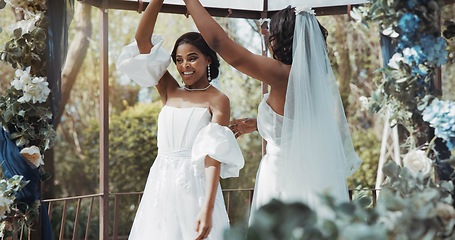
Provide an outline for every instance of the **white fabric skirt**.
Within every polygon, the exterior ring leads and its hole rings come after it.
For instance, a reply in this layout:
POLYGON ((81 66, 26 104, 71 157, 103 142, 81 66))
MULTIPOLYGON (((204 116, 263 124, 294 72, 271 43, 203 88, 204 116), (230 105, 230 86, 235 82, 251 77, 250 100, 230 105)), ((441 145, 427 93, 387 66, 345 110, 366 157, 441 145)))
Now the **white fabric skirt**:
MULTIPOLYGON (((185 152, 176 152, 174 153, 159 154, 151 168, 144 191, 144 193, 136 214, 129 238, 131 240, 194 240, 196 236, 196 219, 205 198, 205 180, 203 175, 195 174, 193 166, 191 164, 191 153, 185 152)), ((213 227, 207 240, 219 240, 223 239, 223 232, 229 228, 229 222, 220 185, 219 184, 217 192, 213 214, 213 227)))

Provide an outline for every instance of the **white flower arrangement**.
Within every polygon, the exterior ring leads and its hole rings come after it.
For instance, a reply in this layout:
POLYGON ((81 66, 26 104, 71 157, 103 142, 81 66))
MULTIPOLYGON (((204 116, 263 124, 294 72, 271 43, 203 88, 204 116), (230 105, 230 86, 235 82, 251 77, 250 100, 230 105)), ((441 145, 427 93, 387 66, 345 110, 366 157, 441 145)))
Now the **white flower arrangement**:
MULTIPOLYGON (((23 176, 16 175, 11 178, 6 180, 7 179, 0 179, 0 220, 4 220, 6 217, 11 216, 16 214, 15 208, 13 206, 16 198, 15 193, 22 189, 29 181, 23 181, 23 176)), ((3 232, 3 229, 0 229, 0 232, 3 232)))
POLYGON ((27 102, 38 103, 36 102, 43 103, 47 100, 50 90, 48 87, 48 83, 45 77, 30 77, 30 67, 27 67, 25 71, 19 70, 21 69, 16 70, 16 79, 10 84, 17 90, 21 90, 24 95, 17 100, 22 103, 27 102))
MULTIPOLYGON (((51 91, 46 76, 46 68, 47 24, 45 20, 46 0, 0 0, 0 10, 8 4, 24 19, 17 22, 9 27, 11 38, 0 50, 0 61, 11 64, 16 70, 14 79, 11 79, 11 86, 4 90, 4 94, 0 95, 0 123, 3 129, 4 139, 8 137, 18 148, 14 149, 14 144, 5 144, 1 150, 8 151, 20 150, 22 160, 14 151, 14 157, 4 155, 3 162, 20 161, 28 164, 35 174, 40 174, 41 180, 45 178, 46 174, 43 168, 39 168, 43 163, 43 153, 52 146, 55 133, 52 124, 52 115, 49 97, 51 91)), ((25 176, 26 172, 10 164, 2 164, 4 176, 0 180, 0 239, 6 237, 15 239, 17 230, 23 227, 29 229, 38 219, 39 215, 40 200, 33 196, 33 202, 29 202, 30 191, 21 191, 26 184, 31 184, 26 188, 36 190, 40 183, 36 178, 31 182, 23 180, 23 176, 16 175, 11 177, 11 173, 17 171, 25 176)), ((28 173, 25 178, 29 177, 28 173)))

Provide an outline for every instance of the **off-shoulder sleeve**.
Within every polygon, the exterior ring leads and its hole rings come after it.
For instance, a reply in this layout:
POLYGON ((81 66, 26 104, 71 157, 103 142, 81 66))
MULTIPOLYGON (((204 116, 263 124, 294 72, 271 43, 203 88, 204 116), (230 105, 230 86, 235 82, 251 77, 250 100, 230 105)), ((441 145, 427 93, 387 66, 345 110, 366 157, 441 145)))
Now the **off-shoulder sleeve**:
POLYGON ((152 35, 152 41, 153 47, 149 54, 140 54, 136 41, 133 42, 123 48, 116 64, 118 70, 127 75, 141 87, 146 87, 155 86, 164 74, 171 61, 171 58, 169 53, 161 47, 163 40, 162 36, 158 35, 152 35))
POLYGON ((229 128, 220 125, 216 123, 209 123, 207 126, 200 130, 192 149, 192 162, 197 174, 203 174, 205 167, 205 157, 208 156, 220 162, 221 166, 220 177, 223 178, 238 177, 240 169, 244 167, 244 159, 239 146, 233 134, 229 128))

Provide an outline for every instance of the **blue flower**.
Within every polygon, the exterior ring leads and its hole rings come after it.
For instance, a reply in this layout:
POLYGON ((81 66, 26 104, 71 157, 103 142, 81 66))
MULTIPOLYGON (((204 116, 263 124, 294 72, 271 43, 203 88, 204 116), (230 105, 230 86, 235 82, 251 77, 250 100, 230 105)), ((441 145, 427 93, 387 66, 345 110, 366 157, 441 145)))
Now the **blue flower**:
POLYGON ((413 45, 413 41, 409 38, 410 36, 402 34, 401 33, 398 44, 398 48, 399 50, 403 50, 404 49, 412 46, 413 45))
POLYGON ((442 139, 446 142, 446 146, 451 150, 454 148, 455 144, 455 102, 451 101, 443 101, 435 99, 426 107, 422 113, 422 117, 424 121, 428 122, 435 130, 435 136, 436 136, 442 139))
POLYGON ((409 34, 414 34, 417 29, 419 28, 420 20, 418 16, 414 14, 408 13, 404 13, 406 14, 403 14, 398 23, 398 27, 400 28, 402 33, 409 34))
POLYGON ((407 8, 409 9, 413 9, 418 3, 418 1, 416 0, 407 0, 406 3, 407 8))
POLYGON ((438 36, 436 37, 432 34, 426 34, 428 35, 424 35, 420 40, 420 43, 423 57, 427 59, 426 60, 427 65, 432 66, 438 66, 438 67, 446 63, 447 61, 447 57, 448 53, 446 49, 447 44, 446 43, 446 42, 442 37, 438 36))

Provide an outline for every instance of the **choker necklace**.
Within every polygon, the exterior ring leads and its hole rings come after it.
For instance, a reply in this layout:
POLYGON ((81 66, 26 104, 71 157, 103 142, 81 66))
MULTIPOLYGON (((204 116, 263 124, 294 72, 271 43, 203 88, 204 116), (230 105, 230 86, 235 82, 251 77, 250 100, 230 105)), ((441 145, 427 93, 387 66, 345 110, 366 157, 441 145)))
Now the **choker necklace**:
POLYGON ((184 84, 183 89, 184 89, 188 91, 204 91, 208 89, 213 85, 209 84, 208 86, 204 88, 198 88, 200 89, 196 88, 193 89, 189 88, 187 88, 184 84))

